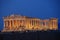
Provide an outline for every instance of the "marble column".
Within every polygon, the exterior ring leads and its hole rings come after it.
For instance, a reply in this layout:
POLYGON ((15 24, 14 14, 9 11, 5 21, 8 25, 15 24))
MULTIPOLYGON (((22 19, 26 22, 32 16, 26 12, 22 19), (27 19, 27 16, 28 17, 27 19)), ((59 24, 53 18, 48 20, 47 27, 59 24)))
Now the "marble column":
POLYGON ((8 27, 8 21, 5 21, 5 27, 8 27))
POLYGON ((54 19, 53 21, 53 29, 55 28, 55 24, 56 26, 54 19))
POLYGON ((45 23, 45 27, 47 27, 46 22, 45 20, 44 25, 45 23))
POLYGON ((35 27, 36 25, 36 19, 35 21, 35 27))
POLYGON ((6 28, 6 21, 4 21, 4 31, 6 28))
POLYGON ((41 24, 43 28, 43 20, 41 23, 41 24))
POLYGON ((14 28, 14 20, 12 20, 12 31, 14 28))
POLYGON ((17 20, 17 26, 19 26, 19 20, 17 20))
POLYGON ((32 21, 32 27, 33 25, 33 19, 32 21))
POLYGON ((11 29, 11 20, 9 20, 10 26, 10 31, 11 29))
POLYGON ((18 28, 18 20, 16 20, 16 25, 18 28))
POLYGON ((4 28, 6 25, 5 26, 6 22, 4 21, 4 28))
POLYGON ((13 31, 14 25, 14 20, 11 20, 11 25, 13 31))

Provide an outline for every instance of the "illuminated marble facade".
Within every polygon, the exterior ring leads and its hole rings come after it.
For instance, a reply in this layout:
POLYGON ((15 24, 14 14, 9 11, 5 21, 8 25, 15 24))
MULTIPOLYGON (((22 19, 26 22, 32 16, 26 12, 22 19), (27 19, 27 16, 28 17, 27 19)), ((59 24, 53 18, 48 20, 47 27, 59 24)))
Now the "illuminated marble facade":
POLYGON ((34 18, 25 16, 17 15, 11 15, 9 16, 3 17, 4 24, 4 28, 3 28, 2 32, 11 31, 20 31, 33 30, 57 30, 58 28, 58 19, 56 18, 44 19, 34 18))

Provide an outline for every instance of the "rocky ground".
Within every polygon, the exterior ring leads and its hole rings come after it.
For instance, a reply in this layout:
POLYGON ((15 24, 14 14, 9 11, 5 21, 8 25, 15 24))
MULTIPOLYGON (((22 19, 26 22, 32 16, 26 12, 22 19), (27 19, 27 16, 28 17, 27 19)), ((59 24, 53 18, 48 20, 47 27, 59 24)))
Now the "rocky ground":
POLYGON ((0 32, 0 40, 60 40, 60 31, 28 31, 26 32, 0 32))

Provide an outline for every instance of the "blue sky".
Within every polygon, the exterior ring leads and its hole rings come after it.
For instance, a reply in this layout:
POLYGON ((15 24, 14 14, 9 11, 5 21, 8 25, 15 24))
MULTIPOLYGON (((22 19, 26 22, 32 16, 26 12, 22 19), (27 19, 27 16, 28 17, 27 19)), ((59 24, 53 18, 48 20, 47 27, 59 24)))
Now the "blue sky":
MULTIPOLYGON (((40 18, 44 19, 42 18, 46 19, 45 18, 55 17, 59 19, 60 20, 60 15, 59 17, 60 13, 60 4, 59 6, 60 2, 59 4, 60 1, 58 0, 0 0, 0 30, 4 29, 3 28, 3 21, 2 17, 5 16, 7 16, 13 14, 21 14, 22 15, 34 17, 40 18)), ((58 22, 60 23, 60 21, 58 22)))

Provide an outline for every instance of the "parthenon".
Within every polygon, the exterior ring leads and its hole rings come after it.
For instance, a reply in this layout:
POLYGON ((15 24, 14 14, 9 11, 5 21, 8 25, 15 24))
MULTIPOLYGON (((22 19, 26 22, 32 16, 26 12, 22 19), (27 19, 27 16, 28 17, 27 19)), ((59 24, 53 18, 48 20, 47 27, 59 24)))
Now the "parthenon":
POLYGON ((20 15, 13 15, 15 14, 9 16, 3 17, 4 25, 4 27, 2 31, 2 32, 13 31, 19 31, 32 30, 57 30, 58 28, 58 19, 56 18, 45 19, 41 19, 37 18, 24 16, 20 15))

